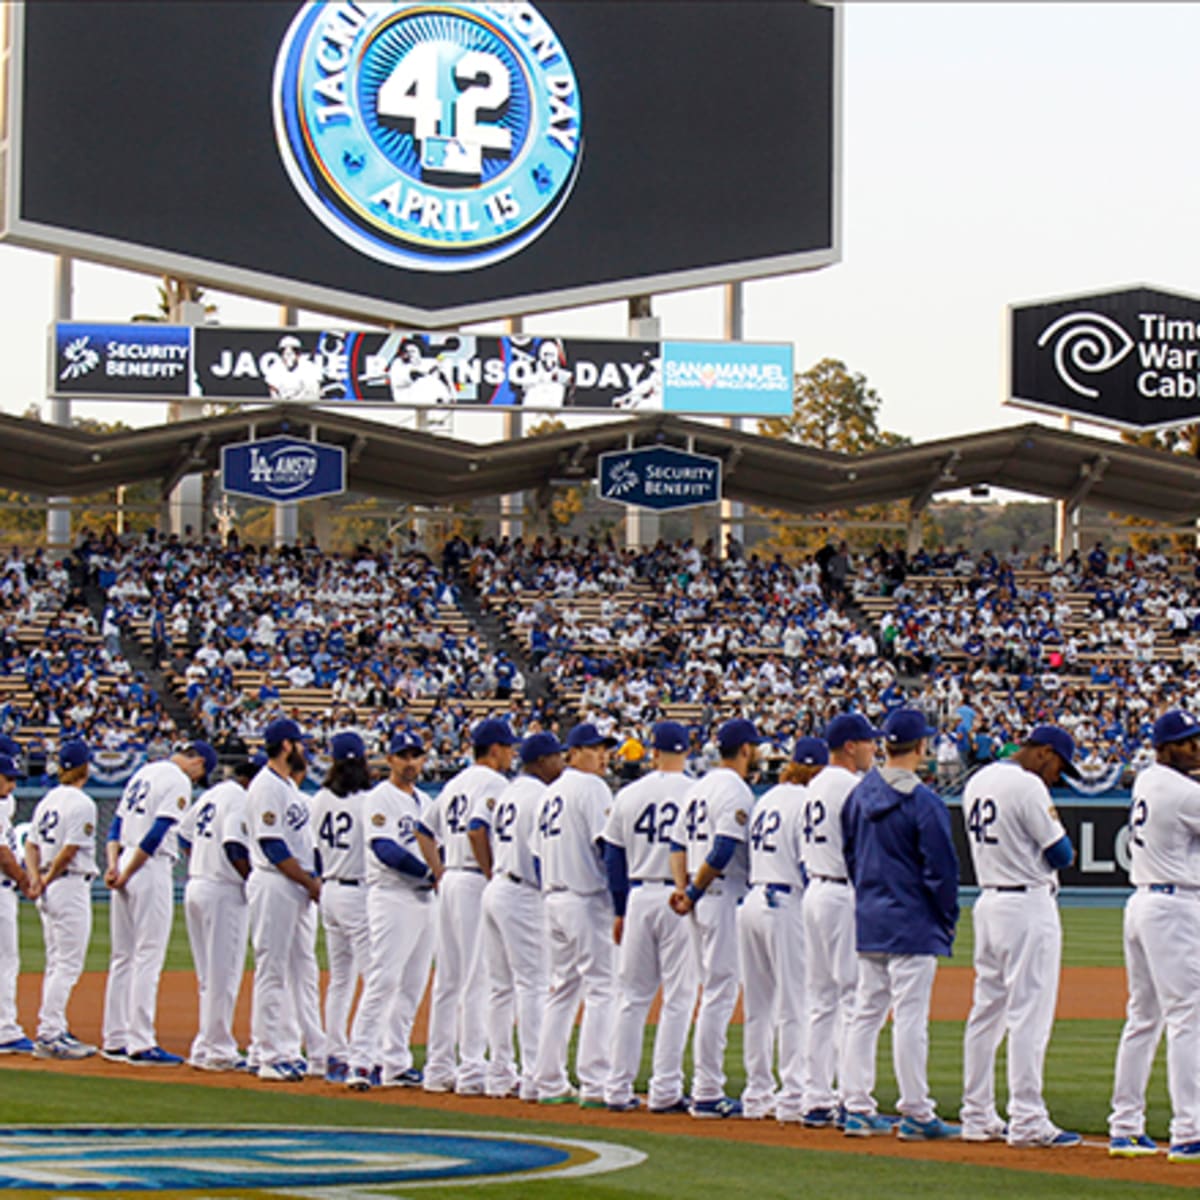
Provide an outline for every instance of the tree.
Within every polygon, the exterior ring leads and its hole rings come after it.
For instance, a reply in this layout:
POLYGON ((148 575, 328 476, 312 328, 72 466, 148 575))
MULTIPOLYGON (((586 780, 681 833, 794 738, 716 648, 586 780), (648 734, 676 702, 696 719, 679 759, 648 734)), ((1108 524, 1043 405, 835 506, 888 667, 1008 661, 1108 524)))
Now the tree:
MULTIPOLYGON (((1200 424, 1190 424, 1166 429, 1121 433, 1121 440, 1127 444, 1200 459, 1200 424)), ((1131 532, 1129 542, 1134 549, 1143 553, 1158 547, 1161 538, 1153 533, 1141 533, 1131 532)), ((1179 552, 1189 552, 1195 548, 1195 536, 1176 534, 1169 539, 1171 545, 1179 552)), ((1155 524, 1142 518, 1127 515, 1122 521, 1133 530, 1155 524)))
MULTIPOLYGON (((546 484, 528 493, 528 502, 532 517, 532 525, 537 528, 549 528, 552 532, 566 528, 583 509, 583 490, 579 487, 557 487, 546 484)), ((560 420, 548 418, 526 429, 527 436, 544 436, 563 431, 567 426, 560 420)))

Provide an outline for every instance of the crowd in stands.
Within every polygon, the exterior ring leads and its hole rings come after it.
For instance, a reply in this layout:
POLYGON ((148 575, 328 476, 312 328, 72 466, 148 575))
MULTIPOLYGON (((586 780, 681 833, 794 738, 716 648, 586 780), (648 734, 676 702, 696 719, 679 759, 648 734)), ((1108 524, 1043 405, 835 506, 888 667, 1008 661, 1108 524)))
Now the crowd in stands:
POLYGON ((241 753, 279 715, 300 720, 319 753, 334 729, 357 729, 377 754, 396 729, 414 728, 431 749, 431 776, 450 775, 463 762, 465 728, 485 715, 504 716, 519 735, 583 719, 626 739, 625 765, 635 771, 640 737, 666 716, 690 725, 695 766, 713 761, 715 725, 734 713, 751 714, 783 758, 794 737, 820 731, 833 713, 855 708, 877 722, 903 703, 921 705, 943 730, 937 756, 946 778, 994 758, 1033 724, 1056 722, 1073 733, 1091 776, 1145 758, 1152 715, 1169 707, 1200 708, 1200 559, 1107 551, 1101 543, 1060 563, 1049 548, 973 555, 961 546, 907 554, 899 547, 853 557, 842 542, 794 559, 687 541, 632 550, 583 539, 451 539, 437 564, 415 543, 361 547, 350 555, 323 554, 314 545, 273 548, 145 535, 124 539, 86 537, 62 565, 42 553, 10 553, 1 570, 0 730, 33 739, 35 755, 69 734, 115 750, 133 747, 162 753, 177 731, 152 687, 121 650, 136 640, 176 686, 194 732, 229 753, 241 753), (459 605, 465 589, 508 628, 522 654, 497 650, 459 605), (85 580, 107 598, 98 622, 83 600, 85 580))

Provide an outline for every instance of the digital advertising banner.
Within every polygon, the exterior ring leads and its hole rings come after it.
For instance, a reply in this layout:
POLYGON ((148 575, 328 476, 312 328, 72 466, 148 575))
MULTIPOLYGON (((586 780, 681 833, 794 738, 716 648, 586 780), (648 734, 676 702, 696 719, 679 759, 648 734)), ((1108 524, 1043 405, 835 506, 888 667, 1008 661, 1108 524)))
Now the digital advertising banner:
POLYGON ((221 458, 221 487, 228 493, 280 503, 298 502, 343 493, 346 487, 346 453, 344 448, 285 436, 223 446, 221 458))
POLYGON ((410 407, 444 406, 520 408, 527 411, 616 410, 759 416, 788 415, 792 410, 793 347, 781 344, 585 339, 531 334, 488 336, 463 333, 334 329, 246 329, 215 326, 102 325, 58 322, 51 333, 50 394, 100 399, 167 398, 410 407))

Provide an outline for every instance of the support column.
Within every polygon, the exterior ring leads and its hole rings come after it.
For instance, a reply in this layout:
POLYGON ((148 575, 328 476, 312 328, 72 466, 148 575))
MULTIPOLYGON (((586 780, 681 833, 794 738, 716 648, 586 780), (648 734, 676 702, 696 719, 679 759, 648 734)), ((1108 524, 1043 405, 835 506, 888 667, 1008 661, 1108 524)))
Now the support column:
MULTIPOLYGON (((187 474, 172 490, 168 502, 169 531, 185 539, 190 528, 192 537, 201 538, 205 530, 205 518, 202 473, 187 474)), ((206 318, 203 305, 189 298, 190 286, 186 280, 164 280, 171 303, 168 318, 172 323, 192 326, 202 324, 206 318)), ((197 420, 204 416, 204 402, 199 400, 185 400, 169 404, 168 409, 168 422, 197 420)))
MULTIPOLYGON (((275 548, 296 542, 298 536, 299 512, 297 503, 276 503, 274 513, 274 536, 273 540, 275 548)), ((279 322, 281 327, 286 328, 294 327, 297 323, 297 311, 294 306, 281 305, 279 309, 279 322)))
MULTIPOLYGON (((521 493, 506 493, 500 497, 500 519, 499 528, 500 536, 515 540, 523 535, 524 529, 522 517, 517 513, 523 499, 521 493)), ((523 413, 518 407, 508 407, 503 414, 503 436, 507 441, 523 437, 523 413)), ((507 319, 507 334, 520 334, 525 330, 523 317, 518 316, 507 319)))
MULTIPOLYGON (((660 515, 653 511, 635 508, 626 508, 625 537, 627 547, 634 548, 653 545, 659 539, 661 524, 660 515)), ((628 319, 629 337, 639 340, 659 341, 661 337, 661 319, 653 315, 651 296, 630 297, 628 304, 628 319)))
MULTIPOLYGON (((740 281, 726 285, 724 292, 724 337, 731 341, 742 341, 745 335, 744 286, 740 281)), ((723 499, 721 503, 721 531, 718 542, 718 555, 724 555, 725 531, 745 547, 745 507, 742 502, 723 499)), ((741 432, 743 428, 743 420, 740 416, 725 419, 724 425, 732 431, 741 432)))
MULTIPOLYGON (((53 496, 48 498, 46 534, 49 548, 52 552, 63 552, 71 547, 71 518, 69 497, 53 496)), ((66 256, 58 256, 55 260, 55 279, 54 283, 55 319, 59 321, 69 321, 73 314, 73 260, 66 256)), ((54 398, 48 400, 49 419, 52 425, 70 428, 72 419, 71 400, 54 398)))
MULTIPOLYGON (((1066 499, 1060 499, 1055 502, 1055 553, 1060 562, 1066 558, 1068 551, 1067 546, 1069 535, 1070 516, 1066 499)), ((1073 431, 1074 423, 1072 416, 1063 416, 1063 429, 1068 432, 1073 431)))

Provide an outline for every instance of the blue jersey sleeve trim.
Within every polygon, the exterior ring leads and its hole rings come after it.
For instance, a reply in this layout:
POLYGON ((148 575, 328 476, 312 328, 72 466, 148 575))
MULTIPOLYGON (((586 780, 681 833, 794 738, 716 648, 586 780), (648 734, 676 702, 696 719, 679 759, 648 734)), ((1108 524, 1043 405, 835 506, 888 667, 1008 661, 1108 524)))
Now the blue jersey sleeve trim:
POLYGON ((173 818, 165 816, 158 816, 151 827, 138 845, 148 856, 152 856, 160 846, 167 833, 175 822, 173 818))
POLYGON ((724 835, 718 835, 715 839, 713 847, 707 856, 706 861, 715 871, 721 871, 727 866, 739 844, 738 840, 724 835))
POLYGON ((606 842, 604 848, 604 861, 610 893, 612 897, 616 916, 625 917, 629 890, 629 885, 626 854, 624 848, 606 842))
POLYGON ((1074 848, 1069 836, 1065 835, 1043 851, 1044 858, 1051 867, 1057 870, 1067 867, 1073 862, 1075 855, 1074 848))
POLYGON ((259 844, 264 854, 272 864, 278 865, 289 858, 293 857, 285 841, 279 838, 259 838, 259 844))
POLYGON ((423 879, 430 874, 428 867, 423 861, 402 847, 392 839, 384 838, 372 839, 370 845, 372 851, 381 862, 403 874, 423 879))

